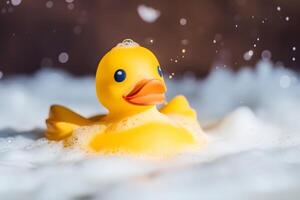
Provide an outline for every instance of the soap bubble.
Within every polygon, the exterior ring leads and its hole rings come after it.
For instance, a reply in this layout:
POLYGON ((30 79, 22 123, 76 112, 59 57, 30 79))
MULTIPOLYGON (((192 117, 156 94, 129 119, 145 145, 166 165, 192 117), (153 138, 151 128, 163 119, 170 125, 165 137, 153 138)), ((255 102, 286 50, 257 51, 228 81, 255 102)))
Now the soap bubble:
POLYGON ((261 55, 262 59, 265 60, 270 60, 272 55, 271 56, 271 52, 268 50, 264 50, 261 55))
POLYGON ((69 56, 66 52, 62 52, 61 54, 60 52, 58 59, 60 63, 64 63, 68 62, 69 58, 69 56))
POLYGON ((248 50, 250 51, 245 52, 243 56, 243 58, 247 61, 251 60, 252 57, 254 53, 253 50, 248 50))
POLYGON ((47 9, 48 8, 52 8, 54 4, 53 1, 47 1, 46 4, 47 9))
POLYGON ((21 4, 22 0, 11 0, 11 4, 14 6, 17 6, 21 4))
POLYGON ((187 19, 185 18, 181 18, 179 22, 180 22, 181 25, 185 26, 187 23, 187 19))

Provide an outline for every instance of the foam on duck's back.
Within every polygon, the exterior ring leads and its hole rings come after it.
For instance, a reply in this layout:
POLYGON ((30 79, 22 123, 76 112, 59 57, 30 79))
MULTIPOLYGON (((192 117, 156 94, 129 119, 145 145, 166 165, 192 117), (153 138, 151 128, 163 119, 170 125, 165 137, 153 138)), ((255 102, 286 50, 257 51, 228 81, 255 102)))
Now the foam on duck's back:
POLYGON ((131 116, 118 122, 113 123, 89 125, 90 126, 83 126, 78 128, 74 130, 73 134, 67 140, 66 138, 65 145, 68 146, 78 146, 84 148, 95 135, 100 134, 104 132, 112 132, 116 133, 124 131, 141 126, 142 126, 148 123, 152 123, 154 122, 170 124, 171 125, 176 126, 176 124, 171 121, 168 117, 162 114, 155 109, 151 109, 147 111, 133 116, 131 116))
POLYGON ((122 120, 120 122, 109 124, 107 128, 108 128, 108 131, 115 132, 119 132, 133 128, 144 125, 144 124, 156 122, 160 123, 164 123, 169 124, 174 126, 178 126, 176 124, 165 115, 161 113, 155 108, 151 109, 148 110, 148 111, 140 113, 122 120))

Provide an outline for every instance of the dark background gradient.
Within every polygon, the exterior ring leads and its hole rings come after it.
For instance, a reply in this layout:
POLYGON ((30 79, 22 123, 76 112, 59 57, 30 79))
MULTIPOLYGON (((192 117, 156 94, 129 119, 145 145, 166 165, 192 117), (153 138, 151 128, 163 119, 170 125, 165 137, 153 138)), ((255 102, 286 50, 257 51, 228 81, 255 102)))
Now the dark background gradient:
POLYGON ((154 51, 160 60, 161 65, 168 71, 180 74, 187 71, 193 71, 199 76, 205 76, 213 66, 230 67, 236 69, 246 65, 251 66, 261 59, 261 54, 265 49, 270 51, 274 62, 280 61, 284 66, 298 70, 300 58, 300 0, 294 0, 158 0, 75 0, 70 2, 63 0, 34 0, 24 0, 17 6, 13 6, 10 1, 0 0, 0 70, 5 75, 24 73, 32 73, 43 67, 53 67, 63 69, 77 75, 94 73, 99 60, 107 51, 125 38, 130 38, 154 51), (154 23, 147 23, 138 15, 137 7, 142 4, 152 7, 160 11, 160 16, 154 23), (66 63, 59 62, 58 57, 64 51, 70 57, 66 63), (242 55, 249 50, 253 50, 254 54, 250 60, 245 60, 242 55), (178 22, 184 17, 187 21, 186 25, 182 25, 178 22), (47 4, 53 7, 47 8, 47 4), (183 48, 186 52, 182 53, 183 48))

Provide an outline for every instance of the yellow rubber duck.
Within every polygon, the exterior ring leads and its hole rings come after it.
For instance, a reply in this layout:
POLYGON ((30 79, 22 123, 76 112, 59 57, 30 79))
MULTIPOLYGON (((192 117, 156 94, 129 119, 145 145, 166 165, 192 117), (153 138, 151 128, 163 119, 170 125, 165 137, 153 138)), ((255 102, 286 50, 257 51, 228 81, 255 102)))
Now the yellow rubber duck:
POLYGON ((45 135, 50 140, 63 140, 66 146, 73 146, 77 145, 81 148, 90 152, 99 152, 107 154, 116 153, 122 153, 139 155, 160 156, 174 155, 182 152, 187 151, 203 146, 206 142, 205 136, 197 120, 196 113, 191 107, 184 96, 177 96, 167 103, 159 110, 155 106, 165 102, 165 97, 166 87, 163 77, 162 70, 158 61, 154 54, 149 50, 140 46, 130 39, 126 39, 108 52, 101 60, 98 66, 96 77, 96 90, 99 101, 109 110, 108 114, 86 118, 62 106, 56 105, 51 106, 48 119, 46 121, 47 129, 45 135))

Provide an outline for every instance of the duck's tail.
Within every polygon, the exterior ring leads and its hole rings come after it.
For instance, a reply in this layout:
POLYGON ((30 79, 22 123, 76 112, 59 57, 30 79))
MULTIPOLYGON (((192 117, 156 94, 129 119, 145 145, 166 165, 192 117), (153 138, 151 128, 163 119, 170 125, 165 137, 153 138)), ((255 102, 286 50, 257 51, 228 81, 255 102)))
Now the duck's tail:
POLYGON ((59 105, 52 105, 50 108, 49 115, 48 119, 46 121, 47 129, 45 133, 46 138, 50 139, 51 140, 61 140, 71 135, 74 129, 80 126, 88 125, 91 121, 78 114, 67 108, 59 105))

